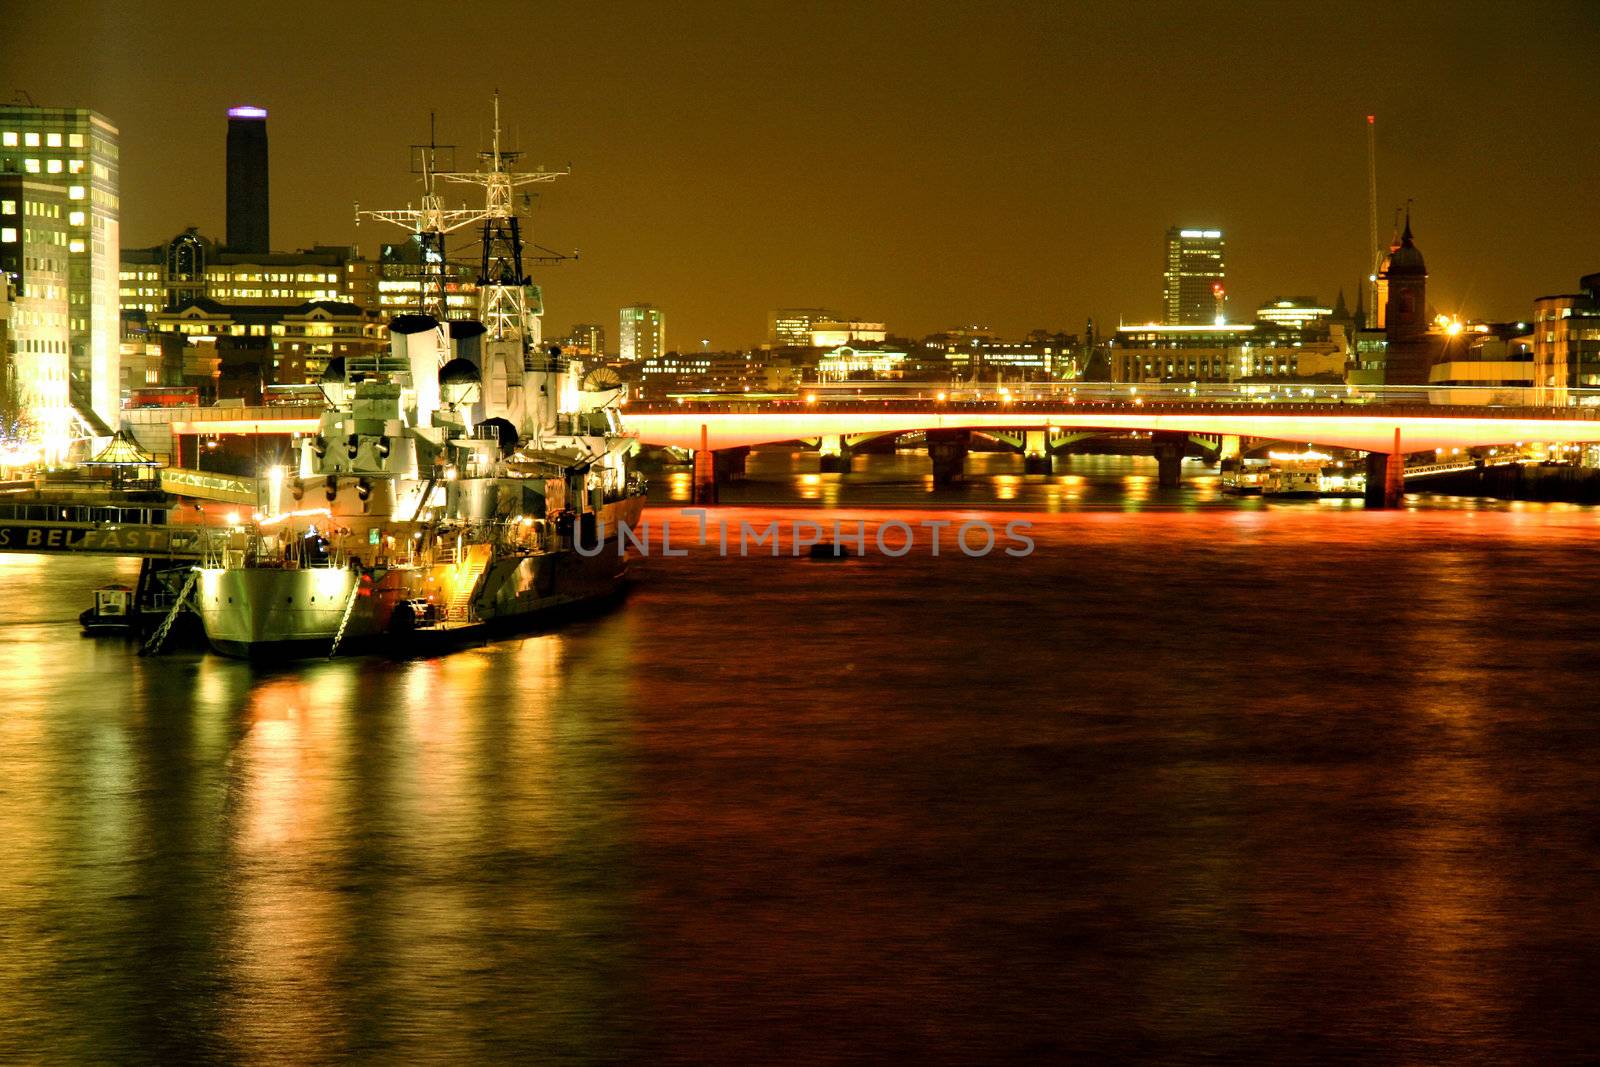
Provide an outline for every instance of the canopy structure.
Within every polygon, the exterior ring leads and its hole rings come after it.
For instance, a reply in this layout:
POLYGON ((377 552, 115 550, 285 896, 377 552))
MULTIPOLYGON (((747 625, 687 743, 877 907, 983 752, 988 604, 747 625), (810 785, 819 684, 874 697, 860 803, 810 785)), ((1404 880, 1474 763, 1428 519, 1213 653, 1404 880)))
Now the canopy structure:
POLYGON ((161 465, 141 449, 119 429, 113 436, 110 441, 100 453, 88 461, 89 465, 124 467, 155 467, 161 465))

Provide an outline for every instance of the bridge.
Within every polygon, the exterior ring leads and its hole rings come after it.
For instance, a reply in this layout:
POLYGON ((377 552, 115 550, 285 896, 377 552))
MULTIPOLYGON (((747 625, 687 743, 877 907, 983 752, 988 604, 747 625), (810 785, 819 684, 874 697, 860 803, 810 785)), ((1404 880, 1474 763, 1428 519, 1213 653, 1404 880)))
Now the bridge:
MULTIPOLYGON (((1405 454, 1539 442, 1552 445, 1600 442, 1600 390, 1568 390, 1569 406, 1540 405, 1538 390, 1515 391, 1486 404, 1484 390, 1446 387, 1356 387, 1335 383, 1142 384, 1070 382, 992 386, 849 382, 808 387, 795 397, 681 397, 666 403, 634 403, 623 409, 623 426, 646 443, 694 452, 696 499, 713 500, 717 478, 740 471, 750 447, 766 443, 815 442, 825 470, 848 470, 851 450, 873 439, 920 433, 931 457, 936 485, 960 478, 972 435, 977 432, 1023 451, 1026 472, 1049 472, 1050 456, 1089 436, 1135 432, 1151 435, 1162 484, 1177 484, 1183 457, 1203 452, 1226 461, 1239 456, 1242 441, 1278 441, 1367 452, 1369 503, 1393 506, 1402 493, 1405 454)), ((306 407, 200 408, 126 412, 128 425, 146 448, 178 454, 181 438, 200 434, 287 435, 314 432, 317 421, 306 407)), ((242 504, 254 499, 255 480, 173 470, 173 489, 184 495, 242 504)))
POLYGON ((1149 398, 1135 395, 1086 398, 1057 391, 1053 396, 962 399, 876 395, 846 398, 810 396, 759 403, 681 399, 676 402, 629 405, 622 421, 647 444, 683 449, 696 454, 696 499, 712 500, 718 475, 740 467, 750 446, 790 441, 818 441, 825 469, 848 469, 848 449, 871 438, 917 432, 925 435, 937 485, 959 478, 972 432, 1017 439, 1029 471, 1048 470, 1048 455, 1064 443, 1097 432, 1146 432, 1153 435, 1162 484, 1177 484, 1182 457, 1199 442, 1214 442, 1223 459, 1239 455, 1240 442, 1249 438, 1342 448, 1368 453, 1369 503, 1392 506, 1400 502, 1405 454, 1527 443, 1572 444, 1600 441, 1600 407, 1497 406, 1422 403, 1420 397, 1387 398, 1332 396, 1308 400, 1215 400, 1174 390, 1149 398))

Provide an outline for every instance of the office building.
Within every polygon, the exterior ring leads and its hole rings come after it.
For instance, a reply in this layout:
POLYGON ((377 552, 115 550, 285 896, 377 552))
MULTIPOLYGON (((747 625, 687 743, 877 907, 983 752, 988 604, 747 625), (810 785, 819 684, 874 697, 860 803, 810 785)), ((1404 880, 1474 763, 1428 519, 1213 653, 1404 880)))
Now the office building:
MULTIPOLYGON (((192 227, 163 244, 145 249, 122 249, 120 266, 121 304, 123 311, 158 312, 200 298, 229 303, 276 305, 314 301, 345 301, 372 307, 379 297, 395 295, 378 291, 381 284, 374 276, 373 264, 361 259, 355 246, 319 246, 292 252, 242 252, 220 247, 192 227)), ((400 310, 408 310, 415 305, 402 305, 400 310)))
POLYGON ((476 280, 478 268, 476 263, 440 262, 434 250, 425 248, 419 236, 415 234, 404 242, 382 244, 376 268, 375 297, 365 297, 356 285, 343 297, 355 303, 375 307, 387 317, 418 312, 423 308, 424 286, 428 278, 437 272, 442 273, 443 302, 446 318, 467 318, 477 316, 480 299, 476 280))
POLYGON ((809 347, 819 349, 834 349, 844 345, 881 344, 887 337, 885 323, 847 320, 817 320, 812 323, 809 335, 809 347))
POLYGON ((620 309, 619 320, 619 358, 626 363, 652 359, 665 354, 664 317, 660 310, 649 304, 638 304, 620 309))
MULTIPOLYGON (((114 425, 120 405, 120 336, 117 257, 119 245, 118 130, 105 117, 89 109, 39 107, 12 104, 0 106, 0 175, 50 188, 61 202, 66 244, 63 256, 53 252, 47 257, 64 265, 65 335, 47 338, 51 346, 65 345, 73 393, 85 407, 91 405, 100 418, 114 425)), ((34 222, 17 228, 44 229, 45 218, 34 215, 34 222)), ((47 341, 33 324, 34 342, 47 341)), ((33 198, 43 204, 43 193, 33 198)))
POLYGON ((1120 326, 1110 345, 1112 381, 1135 383, 1192 382, 1312 381, 1333 383, 1343 381, 1348 356, 1346 345, 1323 332, 1257 323, 1184 325, 1142 324, 1120 326))
POLYGON ((1532 330, 1533 377, 1541 403, 1573 404, 1578 399, 1570 390, 1600 388, 1600 272, 1580 278, 1579 292, 1541 297, 1535 301, 1532 330))
POLYGON ((45 462, 64 460, 73 432, 70 380, 71 329, 70 248, 76 228, 71 223, 74 202, 60 186, 20 175, 0 173, 0 268, 11 296, 4 374, 17 411, 24 441, 42 447, 45 462))
POLYGON ((267 111, 254 105, 229 108, 226 157, 226 247, 230 252, 258 254, 270 251, 267 111))
POLYGON ((224 302, 198 297, 179 306, 147 315, 150 333, 162 339, 168 349, 196 348, 195 352, 172 351, 163 366, 168 380, 151 384, 214 387, 217 395, 258 400, 266 386, 301 386, 318 382, 330 359, 367 356, 388 347, 384 323, 376 310, 338 301, 313 301, 277 304, 224 302), (205 380, 211 366, 216 382, 205 380))
MULTIPOLYGON (((1325 321, 1335 316, 1335 308, 1324 306, 1314 297, 1277 298, 1260 306, 1256 313, 1257 321, 1273 325, 1301 328, 1325 321)), ((1348 318, 1347 312, 1340 319, 1348 318)))
POLYGON ((811 334, 815 324, 821 322, 835 322, 847 320, 846 316, 825 308, 780 308, 769 313, 768 324, 768 343, 773 347, 811 348, 811 334))
POLYGON ((566 339, 561 343, 564 350, 568 355, 593 359, 603 358, 606 353, 606 330, 601 324, 575 324, 570 330, 566 339))
POLYGON ((1167 231, 1163 302, 1165 323, 1171 325, 1200 325, 1226 322, 1225 301, 1225 240, 1221 230, 1172 227, 1167 231))

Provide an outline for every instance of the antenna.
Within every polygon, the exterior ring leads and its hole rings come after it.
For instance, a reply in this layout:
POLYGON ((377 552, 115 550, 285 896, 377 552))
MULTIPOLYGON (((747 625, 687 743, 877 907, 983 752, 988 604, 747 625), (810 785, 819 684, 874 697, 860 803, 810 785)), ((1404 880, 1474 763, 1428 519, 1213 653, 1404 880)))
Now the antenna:
POLYGON ((1379 243, 1378 222, 1375 135, 1375 115, 1370 113, 1366 116, 1367 126, 1367 143, 1369 198, 1369 248, 1374 262, 1367 282, 1368 294, 1368 322, 1362 325, 1372 327, 1376 321, 1377 287, 1377 274, 1381 266, 1383 253, 1379 243))
POLYGON ((435 188, 442 161, 446 171, 454 169, 454 145, 440 145, 436 139, 436 115, 430 111, 430 139, 426 145, 411 144, 411 171, 420 175, 423 191, 421 207, 385 211, 362 211, 357 204, 356 222, 358 226, 363 218, 399 226, 417 237, 422 250, 418 310, 443 322, 448 309, 445 294, 447 268, 445 260, 445 235, 477 221, 482 213, 467 209, 447 210, 435 188))

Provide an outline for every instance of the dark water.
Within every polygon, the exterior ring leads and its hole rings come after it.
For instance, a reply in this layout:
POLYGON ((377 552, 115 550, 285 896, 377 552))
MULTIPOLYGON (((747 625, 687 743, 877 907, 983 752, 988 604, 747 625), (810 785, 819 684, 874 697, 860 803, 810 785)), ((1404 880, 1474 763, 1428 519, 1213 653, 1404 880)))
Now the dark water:
MULTIPOLYGON (((777 502, 833 496, 850 519, 1029 518, 1039 549, 1028 559, 914 552, 900 559, 648 558, 622 610, 552 633, 424 661, 347 660, 273 672, 197 653, 140 661, 123 644, 79 638, 73 619, 88 589, 130 564, 0 555, 0 1062, 365 1060, 752 1063, 1311 1059, 1500 1063, 1582 1058, 1600 1046, 1594 982, 1600 959, 1600 704, 1596 655, 1600 515, 1592 510, 1446 502, 1389 514, 1324 504, 1234 506, 1202 479, 1177 492, 1155 489, 1153 463, 1081 459, 1070 480, 980 479, 931 509, 911 461, 888 456, 842 485, 762 456, 724 514, 735 523, 818 517, 777 502)), ((689 541, 693 526, 671 507, 651 513, 689 541)))

